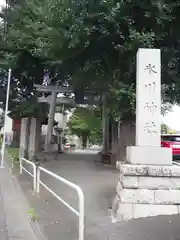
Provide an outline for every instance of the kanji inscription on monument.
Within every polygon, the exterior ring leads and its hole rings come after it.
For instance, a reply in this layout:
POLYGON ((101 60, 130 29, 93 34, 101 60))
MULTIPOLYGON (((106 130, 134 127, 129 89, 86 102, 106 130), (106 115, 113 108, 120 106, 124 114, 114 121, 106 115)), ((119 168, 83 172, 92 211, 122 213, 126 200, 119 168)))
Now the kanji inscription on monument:
POLYGON ((136 146, 160 146, 160 136, 161 114, 161 58, 159 49, 139 49, 137 55, 137 59, 136 94, 136 146))

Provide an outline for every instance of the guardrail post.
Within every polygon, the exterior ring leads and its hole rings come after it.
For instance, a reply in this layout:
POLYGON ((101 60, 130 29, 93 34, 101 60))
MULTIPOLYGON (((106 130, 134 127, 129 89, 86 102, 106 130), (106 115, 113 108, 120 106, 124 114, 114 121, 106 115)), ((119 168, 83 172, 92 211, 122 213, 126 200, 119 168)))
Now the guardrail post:
POLYGON ((15 159, 11 158, 11 168, 14 169, 14 160, 15 159))
POLYGON ((21 157, 19 158, 20 162, 20 174, 22 174, 22 158, 21 157))
POLYGON ((80 188, 78 192, 79 198, 79 240, 84 240, 84 197, 83 193, 81 189, 80 188))
POLYGON ((36 192, 39 193, 40 191, 40 184, 51 193, 60 201, 73 212, 79 217, 79 236, 78 240, 84 240, 84 195, 81 188, 73 183, 67 180, 48 170, 44 168, 39 166, 36 163, 35 167, 36 165, 36 192), (77 191, 79 199, 79 212, 70 205, 54 192, 47 186, 42 182, 41 183, 40 177, 41 171, 46 173, 55 178, 59 180, 77 191))
POLYGON ((36 181, 37 183, 36 190, 38 194, 40 191, 40 171, 41 171, 39 167, 37 167, 37 178, 36 181))
POLYGON ((35 163, 33 166, 33 175, 34 173, 33 186, 35 192, 36 190, 37 184, 36 186, 37 182, 37 179, 36 181, 37 177, 37 171, 35 163))

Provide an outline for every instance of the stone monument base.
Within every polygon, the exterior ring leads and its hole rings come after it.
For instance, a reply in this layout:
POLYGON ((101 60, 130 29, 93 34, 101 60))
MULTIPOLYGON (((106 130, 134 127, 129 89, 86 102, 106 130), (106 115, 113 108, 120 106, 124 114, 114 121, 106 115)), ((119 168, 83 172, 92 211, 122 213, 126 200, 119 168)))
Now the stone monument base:
POLYGON ((158 146, 128 146, 127 149, 127 154, 126 158, 128 163, 135 164, 141 164, 154 165, 152 164, 159 165, 172 165, 172 148, 165 148, 158 146))
POLYGON ((180 214, 180 167, 173 165, 169 166, 155 165, 141 165, 123 164, 119 164, 118 167, 120 170, 120 175, 117 186, 116 191, 116 196, 113 202, 112 211, 112 218, 113 222, 124 220, 129 220, 129 219, 145 217, 160 215, 165 215, 180 214))

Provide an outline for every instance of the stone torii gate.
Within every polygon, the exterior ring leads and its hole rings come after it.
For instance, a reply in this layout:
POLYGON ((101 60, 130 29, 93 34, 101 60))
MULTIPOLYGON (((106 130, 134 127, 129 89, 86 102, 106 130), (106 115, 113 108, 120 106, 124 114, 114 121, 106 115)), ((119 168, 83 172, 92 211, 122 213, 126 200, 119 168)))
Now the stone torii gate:
MULTIPOLYGON (((67 87, 66 88, 55 86, 51 86, 39 85, 35 84, 34 86, 38 92, 47 92, 51 93, 51 98, 50 96, 48 103, 49 101, 50 106, 49 110, 48 123, 47 132, 45 140, 45 149, 44 147, 45 152, 47 152, 49 151, 49 147, 52 137, 53 130, 53 126, 55 114, 57 99, 57 94, 60 93, 72 93, 72 89, 67 87)), ((71 104, 75 103, 70 99, 64 99, 62 98, 58 100, 58 103, 63 104, 67 103, 71 104)), ((42 100, 43 99, 39 100, 42 101, 42 100)))
MULTIPOLYGON (((61 152, 62 150, 62 140, 64 136, 64 119, 65 115, 64 112, 65 106, 69 106, 71 107, 75 106, 75 102, 74 99, 70 99, 65 97, 57 97, 56 100, 56 104, 55 108, 57 112, 59 108, 59 106, 60 106, 63 117, 62 122, 62 127, 58 128, 56 128, 56 130, 58 134, 58 152, 61 152)), ((42 102, 47 103, 50 105, 52 100, 52 95, 47 96, 49 97, 40 97, 38 98, 38 102, 42 102)), ((48 144, 49 145, 51 141, 51 139, 47 139, 50 141, 48 144)), ((51 136, 49 137, 52 137, 52 133, 51 136)))
MULTIPOLYGON (((47 98, 44 98, 40 97, 39 100, 41 102, 48 102, 50 106, 49 111, 48 123, 47 132, 45 140, 45 149, 44 147, 45 152, 48 152, 49 150, 50 143, 52 138, 53 128, 54 118, 55 116, 56 104, 62 104, 63 107, 66 104, 73 106, 75 106, 76 102, 74 99, 61 97, 62 98, 57 98, 57 94, 62 93, 69 93, 73 94, 74 93, 72 89, 73 88, 65 87, 53 86, 47 85, 49 86, 43 85, 34 84, 34 86, 38 92, 47 92, 52 94, 47 98)), ((103 144, 105 145, 104 143, 107 142, 107 132, 104 128, 105 127, 107 127, 107 124, 105 124, 105 119, 104 121, 105 115, 106 114, 103 114, 103 120, 102 118, 103 125, 103 144)), ((82 104, 97 104, 98 101, 93 99, 88 99, 88 98, 83 100, 82 104)), ((105 107, 104 106, 103 111, 105 113, 105 107)))

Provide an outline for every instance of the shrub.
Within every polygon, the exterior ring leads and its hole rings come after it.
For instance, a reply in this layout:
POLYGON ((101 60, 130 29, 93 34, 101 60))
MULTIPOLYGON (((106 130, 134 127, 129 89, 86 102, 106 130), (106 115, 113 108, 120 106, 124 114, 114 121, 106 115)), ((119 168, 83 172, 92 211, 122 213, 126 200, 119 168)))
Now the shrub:
POLYGON ((8 148, 8 152, 9 154, 12 158, 14 162, 18 162, 19 160, 19 148, 8 148))

